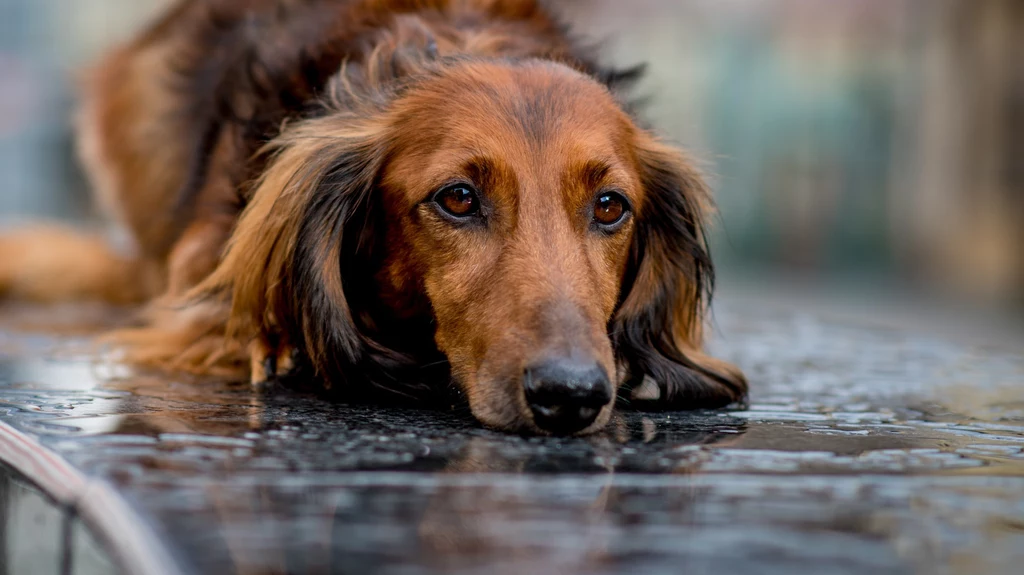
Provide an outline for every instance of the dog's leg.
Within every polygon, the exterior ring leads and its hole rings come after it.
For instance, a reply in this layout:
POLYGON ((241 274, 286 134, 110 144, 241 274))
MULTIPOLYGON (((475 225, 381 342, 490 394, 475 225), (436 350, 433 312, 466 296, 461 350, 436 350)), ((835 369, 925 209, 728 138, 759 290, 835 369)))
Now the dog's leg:
POLYGON ((74 301, 96 301, 117 304, 133 304, 143 301, 159 288, 160 282, 150 268, 136 260, 120 255, 100 236, 54 225, 37 225, 0 234, 0 297, 43 303, 74 301))
MULTIPOLYGON (((222 171, 206 185, 200 194, 200 203, 196 209, 196 219, 187 227, 170 252, 168 259, 168 289, 163 301, 184 301, 184 307, 192 306, 195 296, 190 292, 212 273, 219 264, 237 221, 237 209, 232 201, 236 196, 235 187, 230 178, 225 178, 222 171)), ((294 367, 293 353, 295 349, 285 340, 277 336, 257 334, 248 344, 246 350, 249 356, 250 381, 254 387, 260 387, 272 379, 290 373, 294 367)), ((156 320, 153 326, 158 331, 161 327, 161 320, 156 320)), ((218 354, 215 347, 211 347, 210 358, 218 354)), ((224 345, 244 345, 245 341, 239 342, 235 341, 224 345)), ((225 333, 220 337, 227 338, 229 334, 225 333)), ((251 265, 263 265, 260 261, 251 265)), ((226 315, 223 320, 227 324, 226 315)))

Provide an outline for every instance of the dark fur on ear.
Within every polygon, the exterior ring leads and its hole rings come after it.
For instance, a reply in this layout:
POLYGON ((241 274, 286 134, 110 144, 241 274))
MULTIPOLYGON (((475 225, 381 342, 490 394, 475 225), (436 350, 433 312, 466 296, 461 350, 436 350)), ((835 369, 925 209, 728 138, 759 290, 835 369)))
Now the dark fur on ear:
POLYGON ((328 388, 337 381, 336 391, 348 395, 363 394, 372 388, 417 398, 433 398, 432 386, 447 380, 446 363, 432 344, 432 327, 428 320, 398 320, 378 299, 378 290, 374 278, 382 263, 381 235, 383 230, 381 195, 374 192, 383 155, 376 142, 349 150, 327 160, 328 166, 318 178, 317 191, 304 208, 297 234, 291 269, 284 274, 281 292, 289 301, 279 303, 282 317, 289 318, 279 327, 287 340, 298 345, 328 388), (438 370, 424 369, 424 365, 438 366, 438 370))
POLYGON ((641 397, 634 393, 632 403, 654 408, 688 409, 721 407, 745 399, 748 384, 737 368, 702 353, 704 316, 714 286, 714 270, 704 234, 704 219, 710 204, 710 196, 702 179, 681 153, 644 135, 637 153, 637 160, 647 198, 638 211, 635 235, 621 303, 610 328, 619 361, 628 370, 630 381, 626 389, 637 389, 647 376, 657 384, 659 392, 641 397))
POLYGON ((263 345, 270 349, 295 348, 326 385, 346 394, 373 387, 405 395, 420 396, 430 391, 426 382, 447 381, 420 367, 428 363, 448 367, 427 351, 416 347, 421 342, 432 342, 429 322, 398 324, 376 300, 373 277, 379 265, 380 195, 373 193, 387 152, 387 137, 380 114, 339 113, 289 126, 273 144, 273 156, 239 222, 219 268, 189 295, 195 299, 215 297, 231 302, 226 336, 242 345, 263 345))

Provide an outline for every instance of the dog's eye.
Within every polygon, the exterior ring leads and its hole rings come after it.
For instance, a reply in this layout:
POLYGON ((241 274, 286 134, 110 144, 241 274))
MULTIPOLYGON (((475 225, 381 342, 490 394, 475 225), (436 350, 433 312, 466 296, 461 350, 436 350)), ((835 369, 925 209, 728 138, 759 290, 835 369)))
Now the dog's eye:
POLYGON ((609 192, 600 195, 597 199, 594 206, 594 221, 599 225, 605 227, 610 227, 616 225, 624 219, 629 210, 628 204, 626 200, 621 194, 614 192, 609 192))
POLYGON ((434 197, 434 201, 443 211, 452 216, 459 218, 466 218, 477 214, 480 210, 480 202, 476 193, 470 186, 463 184, 457 184, 445 188, 438 192, 434 197))

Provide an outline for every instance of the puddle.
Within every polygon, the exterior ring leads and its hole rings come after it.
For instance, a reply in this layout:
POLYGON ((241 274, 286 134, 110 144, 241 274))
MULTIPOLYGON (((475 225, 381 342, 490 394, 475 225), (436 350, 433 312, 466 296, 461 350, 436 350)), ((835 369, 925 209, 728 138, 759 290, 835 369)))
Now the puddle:
POLYGON ((152 523, 187 571, 207 573, 359 572, 404 573, 618 573, 622 572, 897 573, 1013 573, 1024 557, 1024 357, 1015 353, 973 349, 934 337, 819 320, 806 315, 725 308, 715 316, 724 337, 715 343, 715 352, 744 366, 754 385, 751 406, 747 411, 655 414, 620 413, 601 435, 581 439, 525 438, 484 431, 463 413, 331 404, 312 396, 286 391, 255 393, 245 386, 150 376, 130 377, 84 356, 51 355, 52 340, 0 332, 0 341, 18 343, 0 348, 0 419, 33 436, 87 474, 112 481, 137 510, 152 523))

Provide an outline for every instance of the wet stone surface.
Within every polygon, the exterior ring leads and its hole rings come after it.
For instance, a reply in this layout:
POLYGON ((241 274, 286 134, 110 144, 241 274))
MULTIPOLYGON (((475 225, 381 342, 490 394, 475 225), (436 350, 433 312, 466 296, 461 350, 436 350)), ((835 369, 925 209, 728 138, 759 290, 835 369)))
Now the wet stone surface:
POLYGON ((482 430, 464 413, 338 405, 294 392, 255 393, 245 386, 126 374, 54 339, 0 330, 0 419, 34 437, 87 474, 111 481, 150 524, 187 572, 206 573, 740 573, 1019 573, 1024 561, 1024 354, 1012 345, 980 348, 930 335, 840 321, 756 305, 732 304, 717 309, 715 353, 741 365, 752 381, 751 407, 747 411, 649 414, 624 412, 599 436, 579 439, 523 438, 482 430))

